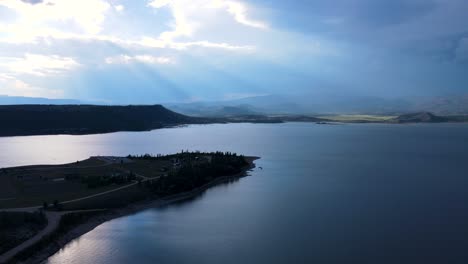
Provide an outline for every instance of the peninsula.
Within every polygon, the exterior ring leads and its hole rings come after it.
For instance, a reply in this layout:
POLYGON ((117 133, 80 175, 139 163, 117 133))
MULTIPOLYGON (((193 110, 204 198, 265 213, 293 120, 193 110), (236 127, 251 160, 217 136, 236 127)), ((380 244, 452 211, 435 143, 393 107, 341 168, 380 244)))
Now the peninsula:
POLYGON ((145 155, 121 157, 94 157, 73 163, 60 165, 44 165, 4 168, 0 170, 0 254, 0 263, 14 263, 21 261, 40 262, 54 253, 71 240, 91 230, 100 224, 111 219, 142 210, 194 197, 213 185, 236 180, 247 175, 246 172, 254 167, 255 157, 248 157, 229 152, 192 152, 184 151, 178 154, 166 155, 145 155))

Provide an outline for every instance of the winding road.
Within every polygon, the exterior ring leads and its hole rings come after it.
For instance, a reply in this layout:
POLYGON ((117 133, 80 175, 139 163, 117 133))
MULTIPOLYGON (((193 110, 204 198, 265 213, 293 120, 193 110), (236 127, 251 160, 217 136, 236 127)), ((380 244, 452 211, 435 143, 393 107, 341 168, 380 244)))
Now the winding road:
POLYGON ((58 212, 48 211, 44 211, 46 217, 48 221, 47 226, 31 238, 21 244, 10 250, 1 255, 0 256, 0 263, 5 263, 22 251, 33 245, 49 234, 56 230, 59 225, 61 217, 69 213, 86 212, 90 212, 103 211, 107 209, 93 209, 91 210, 86 210, 66 211, 58 212))
MULTIPOLYGON (((47 226, 31 238, 14 248, 6 252, 0 256, 0 263, 5 263, 19 253, 25 249, 33 245, 39 241, 44 237, 51 234, 54 230, 55 231, 59 224, 62 216, 69 213, 82 212, 102 211, 107 209, 94 209, 90 210, 86 210, 64 211, 59 212, 53 211, 44 211, 48 222, 47 226)), ((137 185, 139 181, 134 181, 134 182, 118 188, 87 196, 79 198, 66 201, 60 202, 60 204, 67 204, 93 198, 104 195, 119 191, 137 185)), ((18 208, 0 209, 0 212, 34 212, 43 208, 42 204, 37 206, 18 208)), ((160 178, 162 176, 152 177, 147 177, 139 174, 135 174, 136 176, 142 178, 141 182, 144 182, 160 178)), ((103 161, 107 164, 94 166, 92 167, 97 167, 106 166, 112 164, 112 160, 106 157, 102 159, 99 159, 103 161)))

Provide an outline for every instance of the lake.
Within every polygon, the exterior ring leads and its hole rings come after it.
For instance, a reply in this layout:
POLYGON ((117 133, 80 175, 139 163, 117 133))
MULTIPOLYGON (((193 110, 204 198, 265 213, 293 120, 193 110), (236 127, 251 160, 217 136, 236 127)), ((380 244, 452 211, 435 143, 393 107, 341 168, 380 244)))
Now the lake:
POLYGON ((70 243, 45 262, 49 264, 68 263, 91 263, 95 264, 132 263, 144 264, 221 263, 468 263, 468 124, 435 124, 391 125, 369 124, 319 125, 308 123, 286 123, 282 124, 235 124, 201 125, 157 130, 148 132, 126 132, 98 135, 72 136, 41 136, 0 138, 0 167, 30 164, 55 164, 75 161, 94 155, 112 155, 172 153, 184 150, 217 151, 229 151, 261 157, 250 176, 231 183, 214 187, 194 199, 162 208, 151 209, 107 222, 70 243))

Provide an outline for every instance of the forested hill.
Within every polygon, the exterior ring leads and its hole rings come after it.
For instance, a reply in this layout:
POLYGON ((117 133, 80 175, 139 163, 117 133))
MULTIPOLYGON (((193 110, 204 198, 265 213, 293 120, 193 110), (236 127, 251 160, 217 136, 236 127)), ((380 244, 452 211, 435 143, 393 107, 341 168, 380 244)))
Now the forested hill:
POLYGON ((87 105, 6 105, 0 107, 0 136, 31 135, 58 134, 81 134, 102 133, 120 131, 141 131, 182 124, 203 123, 206 121, 201 118, 194 118, 173 112, 160 105, 136 106, 109 106, 87 105))

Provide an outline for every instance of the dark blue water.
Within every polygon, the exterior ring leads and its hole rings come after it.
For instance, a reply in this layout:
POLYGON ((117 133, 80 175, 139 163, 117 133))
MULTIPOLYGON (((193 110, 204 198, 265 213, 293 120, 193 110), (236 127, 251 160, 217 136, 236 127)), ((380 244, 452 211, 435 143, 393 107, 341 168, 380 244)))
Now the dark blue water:
MULTIPOLYGON (((73 160, 92 154, 165 153, 184 150, 222 150, 260 156, 257 165, 264 168, 252 171, 250 176, 229 184, 212 188, 193 200, 164 208, 154 209, 108 222, 71 243, 49 259, 47 263, 133 263, 144 264, 149 263, 373 263, 468 263, 468 125, 452 124, 430 125, 324 125, 290 123, 286 124, 240 124, 197 126, 140 133, 120 133, 90 136, 62 136, 13 138, 18 142, 0 142, 18 150, 18 144, 46 144, 68 150, 73 160)), ((62 161, 55 155, 51 161, 62 161)))

